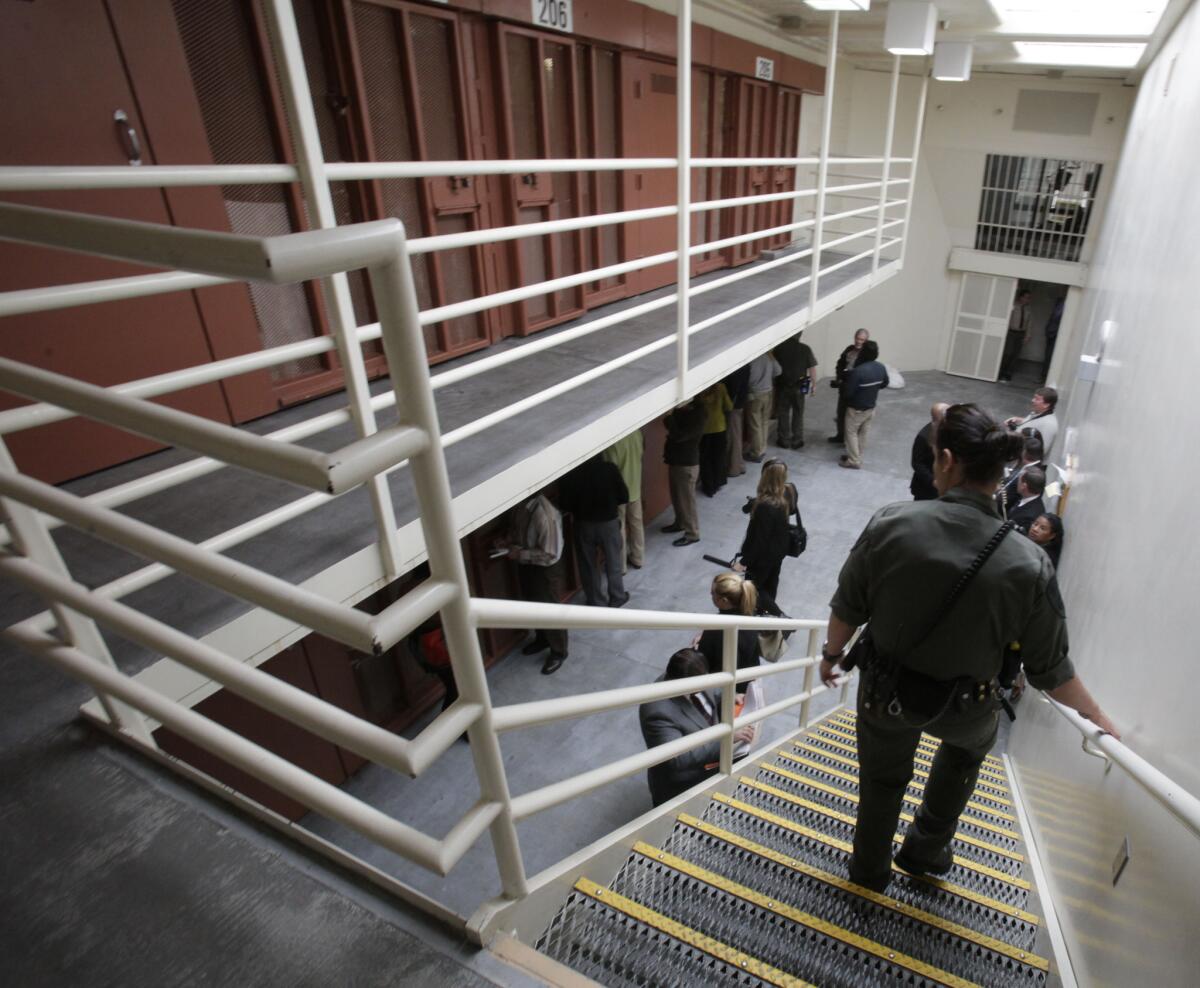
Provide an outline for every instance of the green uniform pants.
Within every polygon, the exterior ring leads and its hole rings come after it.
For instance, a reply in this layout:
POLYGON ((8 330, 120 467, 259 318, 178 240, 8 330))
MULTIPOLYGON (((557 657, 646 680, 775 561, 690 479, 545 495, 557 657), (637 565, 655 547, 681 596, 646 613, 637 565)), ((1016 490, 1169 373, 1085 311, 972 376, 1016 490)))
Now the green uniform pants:
POLYGON ((905 792, 913 774, 914 755, 923 730, 941 740, 924 792, 924 798, 904 839, 904 855, 915 864, 933 864, 955 835, 958 819, 974 789, 980 766, 993 745, 997 730, 998 716, 993 703, 972 704, 962 712, 952 708, 923 729, 907 726, 900 718, 863 711, 860 692, 857 727, 860 780, 860 797, 853 853, 849 870, 851 881, 881 891, 890 880, 893 836, 896 832, 905 792))

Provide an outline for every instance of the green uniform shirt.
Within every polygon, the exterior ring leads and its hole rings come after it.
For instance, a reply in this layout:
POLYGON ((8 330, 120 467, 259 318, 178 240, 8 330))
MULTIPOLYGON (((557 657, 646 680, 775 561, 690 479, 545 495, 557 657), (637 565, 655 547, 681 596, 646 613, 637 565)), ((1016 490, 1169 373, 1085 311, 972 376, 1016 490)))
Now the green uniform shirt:
POLYGON ((1064 608, 1049 559, 1035 543, 1012 531, 982 567, 951 609, 917 648, 912 647, 927 631, 956 582, 998 528, 1000 520, 992 497, 957 487, 937 500, 893 504, 880 509, 866 526, 843 566, 831 607, 835 616, 855 627, 870 621, 874 640, 881 653, 898 657, 904 666, 942 681, 969 676, 981 681, 993 678, 1000 670, 1003 653, 1008 644, 1018 640, 1029 681, 1038 689, 1052 689, 1072 678, 1064 608))
POLYGON ((626 485, 631 500, 641 499, 644 446, 643 434, 638 428, 603 451, 603 458, 617 466, 626 485))

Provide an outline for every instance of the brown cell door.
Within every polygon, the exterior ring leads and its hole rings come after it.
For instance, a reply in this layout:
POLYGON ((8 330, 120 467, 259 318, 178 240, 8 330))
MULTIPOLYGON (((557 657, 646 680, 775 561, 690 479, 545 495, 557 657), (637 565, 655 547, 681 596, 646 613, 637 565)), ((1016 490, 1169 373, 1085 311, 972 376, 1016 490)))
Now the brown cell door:
MULTIPOLYGON (((612 50, 588 44, 576 44, 576 90, 580 122, 581 156, 592 158, 621 158, 619 109, 620 101, 619 54, 612 50)), ((580 215, 613 213, 624 209, 622 173, 614 171, 594 171, 580 174, 580 215)), ((626 258, 626 224, 601 227, 582 232, 581 271, 614 265, 626 258)), ((628 275, 620 275, 584 285, 584 304, 590 308, 625 297, 629 292, 628 275)))
MULTIPOLYGON (((770 87, 767 83, 745 78, 737 78, 734 105, 735 157, 769 157, 771 144, 768 139, 770 87)), ((747 196, 763 194, 768 191, 770 169, 763 166, 749 166, 732 170, 729 181, 730 195, 747 196)), ((760 204, 734 207, 731 235, 746 233, 763 228, 766 212, 760 204)), ((763 241, 749 241, 731 246, 728 256, 731 264, 736 265, 755 260, 763 248, 763 241)))
MULTIPOLYGON (((136 156, 145 164, 154 163, 141 116, 103 3, 74 0, 45 0, 37 3, 0 3, 0 133, 0 164, 129 166, 136 156)), ((207 335, 194 292, 170 294, 13 317, 4 320, 0 354, 97 384, 111 385, 209 361, 219 349, 207 335)), ((80 418, 11 435, 7 440, 20 468, 40 478, 57 483, 159 449, 156 442, 80 418)), ((0 242, 0 292, 149 273, 149 269, 95 257, 0 242)), ((161 190, 105 190, 3 195, 9 201, 170 225, 173 217, 161 190)), ((222 422, 233 421, 227 394, 214 382, 161 399, 164 404, 222 422)), ((25 402, 3 393, 0 408, 10 408, 25 402)))
MULTIPOLYGON (((775 86, 773 121, 771 135, 775 145, 770 156, 779 157, 795 157, 798 152, 798 140, 801 100, 801 92, 775 86)), ((793 220, 795 200, 783 200, 768 205, 765 227, 783 226, 793 220)), ((770 191, 776 194, 795 190, 796 167, 772 167, 770 171, 770 191)), ((780 234, 768 239, 766 246, 773 249, 785 247, 791 242, 794 236, 793 232, 780 234)))
MULTIPOLYGON (((581 136, 576 45, 569 39, 502 25, 497 28, 504 140, 507 157, 519 159, 579 158, 581 136)), ((579 172, 530 172, 511 177, 508 223, 517 224, 579 216, 584 184, 579 172)), ((528 285, 580 272, 585 238, 579 231, 539 237, 525 237, 513 243, 513 261, 520 285, 528 285)), ((583 286, 534 297, 518 305, 517 326, 528 334, 581 315, 585 306, 583 286)))
MULTIPOLYGON (((632 157, 675 157, 677 151, 675 129, 677 75, 675 65, 627 55, 622 65, 626 156, 632 157)), ((630 209, 674 204, 676 200, 676 172, 672 169, 652 169, 625 173, 626 200, 630 209)), ((634 257, 642 258, 676 249, 676 223, 673 216, 661 219, 641 220, 632 225, 631 252, 634 257)), ((676 282, 676 264, 667 262, 631 273, 630 282, 634 293, 646 292, 676 282)))
MULTIPOLYGON (((725 98, 728 80, 726 76, 703 69, 693 69, 692 134, 692 154, 693 158, 726 156, 726 125, 725 98)), ((693 245, 719 240, 730 221, 731 210, 710 210, 693 214, 691 225, 691 241, 693 245)), ((720 168, 693 169, 691 194, 693 202, 720 199, 725 185, 726 169, 720 168)), ((714 250, 694 257, 690 263, 693 276, 727 266, 726 251, 714 250)))
MULTIPOLYGON (((349 26, 348 39, 360 161, 467 160, 478 157, 469 122, 460 21, 456 15, 403 3, 356 1, 343 4, 349 26)), ((369 183, 367 210, 375 217, 399 217, 411 238, 468 231, 479 228, 480 209, 479 188, 475 177, 466 174, 422 179, 387 179, 369 183)), ((422 311, 483 295, 483 263, 480 248, 458 248, 413 257, 413 270, 422 311)), ((469 314, 423 327, 429 361, 436 362, 489 345, 491 323, 486 314, 469 314)))

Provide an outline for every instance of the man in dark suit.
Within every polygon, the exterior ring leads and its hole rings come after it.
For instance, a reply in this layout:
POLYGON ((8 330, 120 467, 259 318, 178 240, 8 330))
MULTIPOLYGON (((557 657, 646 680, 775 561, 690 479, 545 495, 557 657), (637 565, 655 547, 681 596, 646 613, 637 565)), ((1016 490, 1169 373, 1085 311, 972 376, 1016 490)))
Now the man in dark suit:
POLYGON ((932 442, 933 432, 949 405, 944 402, 936 402, 930 408, 930 422, 926 423, 914 439, 910 457, 910 463, 913 474, 910 484, 910 490, 915 500, 929 500, 936 499, 938 495, 933 479, 934 452, 932 442))
MULTIPOLYGON (((712 727, 720 723, 720 700, 718 691, 701 691, 650 702, 639 706, 639 720, 648 749, 712 727)), ((648 771, 648 781, 653 803, 657 806, 673 798, 715 773, 720 757, 720 739, 713 740, 653 766, 648 771)), ((706 657, 696 649, 686 648, 673 653, 661 682, 707 675, 709 671, 706 657)), ((754 727, 743 727, 734 733, 735 742, 752 742, 754 727)))
POLYGON ((1045 471, 1044 454, 1044 445, 1040 437, 1031 435, 1026 437, 1021 460, 1002 484, 996 495, 1000 509, 1004 513, 1015 507, 1019 499, 1017 488, 1020 477, 1031 467, 1037 467, 1045 471))
POLYGON ((1017 485, 1019 501, 1008 513, 1008 519, 1014 522, 1023 533, 1027 532, 1034 521, 1046 511, 1042 496, 1046 483, 1045 471, 1037 467, 1030 467, 1022 473, 1017 485))

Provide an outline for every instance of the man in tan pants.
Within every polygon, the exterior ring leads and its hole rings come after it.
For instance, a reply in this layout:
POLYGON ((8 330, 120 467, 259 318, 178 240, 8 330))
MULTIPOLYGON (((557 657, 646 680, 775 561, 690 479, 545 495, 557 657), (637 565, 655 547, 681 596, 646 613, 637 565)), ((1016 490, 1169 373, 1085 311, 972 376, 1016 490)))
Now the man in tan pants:
POLYGON ((622 539, 622 571, 626 571, 627 564, 639 570, 644 563, 645 539, 641 495, 644 442, 641 430, 637 429, 607 448, 602 454, 604 459, 616 465, 628 489, 629 501, 618 508, 622 539))
POLYGON ((664 420, 667 430, 664 459, 669 468, 669 485, 671 501, 675 512, 675 521, 663 528, 664 533, 681 533, 672 544, 677 547, 685 546, 699 541, 699 528, 695 497, 695 488, 699 473, 700 443, 704 431, 706 415, 704 407, 693 399, 673 410, 664 420))

